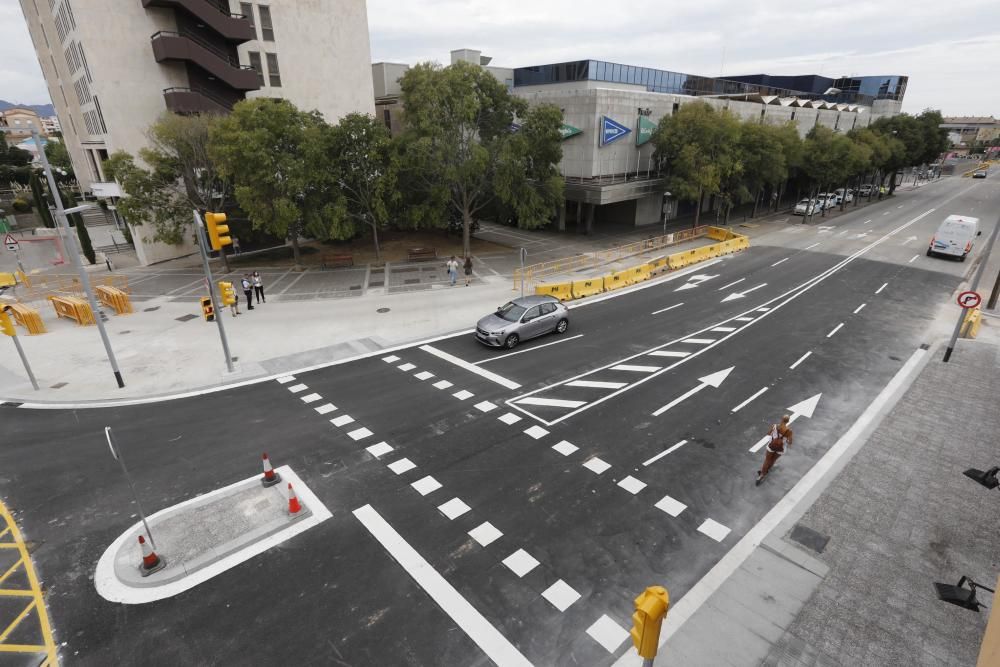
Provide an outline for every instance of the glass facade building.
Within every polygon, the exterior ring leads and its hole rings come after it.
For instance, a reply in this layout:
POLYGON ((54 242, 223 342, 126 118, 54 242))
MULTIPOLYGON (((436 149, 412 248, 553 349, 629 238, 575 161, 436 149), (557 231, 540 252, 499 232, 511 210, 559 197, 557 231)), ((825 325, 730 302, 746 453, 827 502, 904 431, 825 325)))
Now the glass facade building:
POLYGON ((876 99, 902 100, 907 80, 906 76, 883 76, 851 77, 836 79, 814 75, 788 76, 754 75, 723 78, 706 77, 650 68, 593 60, 582 60, 562 63, 518 68, 514 69, 514 87, 588 81, 611 82, 642 86, 648 91, 692 96, 753 94, 816 98, 831 102, 869 105, 876 99), (840 89, 836 94, 823 94, 831 88, 840 89))

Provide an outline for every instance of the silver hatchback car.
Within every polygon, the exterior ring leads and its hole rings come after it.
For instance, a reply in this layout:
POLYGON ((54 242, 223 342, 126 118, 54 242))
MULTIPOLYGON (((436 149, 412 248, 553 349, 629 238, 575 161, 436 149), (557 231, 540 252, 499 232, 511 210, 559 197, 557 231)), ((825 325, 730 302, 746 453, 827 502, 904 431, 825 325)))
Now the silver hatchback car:
POLYGON ((478 341, 488 346, 512 349, 522 341, 553 332, 562 333, 569 327, 568 308, 554 297, 542 295, 533 295, 514 299, 498 308, 496 312, 479 320, 476 327, 476 337, 478 341))

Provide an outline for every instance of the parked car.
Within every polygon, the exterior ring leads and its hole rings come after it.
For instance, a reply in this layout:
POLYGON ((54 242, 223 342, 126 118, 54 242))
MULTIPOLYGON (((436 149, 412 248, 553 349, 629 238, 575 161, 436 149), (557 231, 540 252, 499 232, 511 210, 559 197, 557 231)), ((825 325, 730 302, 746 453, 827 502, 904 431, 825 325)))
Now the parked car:
POLYGON ((859 187, 859 196, 865 197, 869 197, 873 192, 874 186, 871 184, 864 184, 859 187))
POLYGON ((561 334, 567 330, 569 325, 568 308, 554 297, 545 295, 532 295, 514 299, 498 308, 495 313, 482 318, 476 324, 476 339, 485 345, 513 349, 522 341, 553 332, 561 334))
POLYGON ((973 240, 982 233, 978 228, 979 219, 974 217, 958 215, 950 215, 943 221, 935 234, 931 239, 927 252, 928 256, 944 255, 957 257, 963 262, 973 247, 973 240))
POLYGON ((838 200, 838 204, 842 202, 847 203, 852 203, 854 198, 854 191, 851 189, 845 189, 841 188, 834 191, 835 196, 836 195, 838 200))
POLYGON ((803 199, 796 204, 793 210, 793 214, 798 215, 812 215, 820 210, 817 206, 817 201, 814 199, 803 199))
POLYGON ((985 179, 988 174, 988 169, 977 169, 973 174, 972 178, 981 178, 985 179))
POLYGON ((832 208, 838 204, 837 196, 833 193, 820 193, 816 196, 819 203, 819 210, 829 209, 832 208))

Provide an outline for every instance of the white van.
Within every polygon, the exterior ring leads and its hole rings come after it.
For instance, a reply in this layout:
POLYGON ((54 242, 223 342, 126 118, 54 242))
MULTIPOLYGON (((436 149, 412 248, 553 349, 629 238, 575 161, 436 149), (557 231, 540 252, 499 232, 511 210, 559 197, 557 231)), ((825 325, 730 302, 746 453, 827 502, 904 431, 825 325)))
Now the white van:
POLYGON ((951 215, 944 220, 935 234, 931 239, 927 252, 927 256, 944 255, 959 257, 962 262, 972 249, 974 239, 981 234, 978 228, 979 218, 959 215, 951 215))

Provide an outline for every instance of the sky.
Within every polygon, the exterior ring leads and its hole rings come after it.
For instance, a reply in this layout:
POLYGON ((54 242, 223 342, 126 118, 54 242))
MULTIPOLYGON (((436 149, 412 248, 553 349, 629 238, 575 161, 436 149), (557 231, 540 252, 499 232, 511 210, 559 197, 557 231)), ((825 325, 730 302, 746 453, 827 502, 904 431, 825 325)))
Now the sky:
MULTIPOLYGON (((708 76, 751 74, 819 74, 830 76, 903 74, 910 77, 903 110, 915 114, 926 108, 938 108, 946 115, 1000 115, 1000 0, 972 0, 955 5, 939 0, 874 0, 857 4, 842 0, 628 0, 368 0, 372 60, 411 63, 430 60, 448 64, 452 49, 471 48, 493 57, 493 65, 513 67, 587 59, 596 59, 708 76)), ((0 99, 22 103, 44 103, 50 101, 17 0, 0 0, 0 99)))

